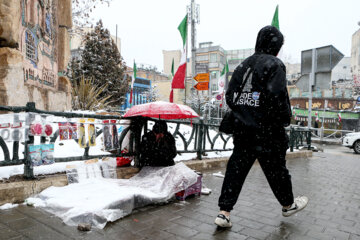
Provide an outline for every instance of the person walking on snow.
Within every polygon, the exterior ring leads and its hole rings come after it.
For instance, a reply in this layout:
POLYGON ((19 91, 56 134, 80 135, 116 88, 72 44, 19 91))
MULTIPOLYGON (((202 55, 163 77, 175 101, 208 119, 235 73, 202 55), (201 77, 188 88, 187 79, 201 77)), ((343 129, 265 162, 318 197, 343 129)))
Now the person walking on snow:
POLYGON ((290 124, 291 114, 291 108, 286 85, 286 69, 281 60, 276 57, 284 42, 284 37, 278 29, 272 26, 266 26, 259 31, 256 42, 255 53, 246 59, 235 69, 226 92, 226 102, 233 112, 235 124, 233 137, 234 149, 228 163, 218 204, 221 210, 214 223, 221 227, 231 227, 230 212, 236 203, 246 177, 255 160, 258 159, 259 163, 276 198, 282 206, 282 215, 287 217, 303 209, 308 204, 308 198, 304 196, 298 197, 294 199, 292 189, 291 177, 287 168, 285 157, 288 146, 288 137, 284 128, 290 124))

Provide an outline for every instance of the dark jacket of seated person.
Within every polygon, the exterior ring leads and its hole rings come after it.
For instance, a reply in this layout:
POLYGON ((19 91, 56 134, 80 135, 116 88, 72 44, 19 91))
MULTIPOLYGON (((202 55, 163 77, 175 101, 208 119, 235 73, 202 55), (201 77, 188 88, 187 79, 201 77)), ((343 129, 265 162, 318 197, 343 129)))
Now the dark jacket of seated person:
POLYGON ((174 158, 176 157, 177 153, 175 142, 175 140, 171 133, 167 132, 167 125, 165 121, 157 121, 150 132, 146 133, 142 138, 140 149, 140 167, 147 166, 170 166, 175 165, 174 158))

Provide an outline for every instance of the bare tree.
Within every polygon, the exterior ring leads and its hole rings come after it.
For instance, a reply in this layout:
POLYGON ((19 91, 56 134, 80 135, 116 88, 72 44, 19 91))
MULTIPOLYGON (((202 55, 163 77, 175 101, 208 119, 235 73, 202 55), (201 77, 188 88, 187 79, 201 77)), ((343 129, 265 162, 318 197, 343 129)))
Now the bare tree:
POLYGON ((107 4, 109 7, 112 0, 72 0, 72 18, 74 26, 73 29, 73 33, 78 34, 82 34, 82 28, 86 27, 90 27, 94 21, 94 20, 95 19, 91 18, 91 14, 96 7, 102 4, 107 4))

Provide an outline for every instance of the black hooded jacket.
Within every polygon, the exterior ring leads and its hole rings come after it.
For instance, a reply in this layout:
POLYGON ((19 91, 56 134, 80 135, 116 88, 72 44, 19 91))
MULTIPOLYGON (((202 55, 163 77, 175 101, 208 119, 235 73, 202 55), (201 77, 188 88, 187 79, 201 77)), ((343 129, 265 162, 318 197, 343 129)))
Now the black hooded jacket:
POLYGON ((286 86, 286 70, 284 65, 281 60, 276 57, 283 43, 284 39, 280 31, 274 27, 270 26, 266 26, 259 31, 257 38, 256 45, 254 54, 246 59, 236 68, 229 83, 228 89, 226 93, 226 102, 233 111, 235 116, 235 124, 236 126, 235 133, 248 132, 256 133, 259 135, 266 135, 270 131, 275 132, 282 129, 290 124, 291 112, 290 103, 286 86))
POLYGON ((167 123, 163 121, 159 121, 154 124, 152 131, 151 131, 143 135, 140 147, 140 166, 170 166, 175 164, 173 159, 177 156, 177 151, 174 137, 167 130, 167 123), (159 133, 163 134, 163 137, 157 140, 155 135, 159 133))

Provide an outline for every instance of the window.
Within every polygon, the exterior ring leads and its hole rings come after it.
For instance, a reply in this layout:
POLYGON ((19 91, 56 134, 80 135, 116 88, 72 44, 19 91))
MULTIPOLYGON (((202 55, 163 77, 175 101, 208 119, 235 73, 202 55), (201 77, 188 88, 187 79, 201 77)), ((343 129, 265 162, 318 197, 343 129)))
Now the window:
POLYGON ((217 79, 218 77, 218 71, 212 71, 210 76, 210 80, 217 79))
POLYGON ((218 89, 218 84, 214 83, 211 85, 211 91, 217 91, 218 89))
POLYGON ((36 51, 36 47, 35 40, 31 32, 30 31, 26 31, 25 39, 26 49, 26 58, 34 62, 35 63, 37 62, 36 51))
POLYGON ((210 62, 212 63, 217 62, 217 53, 211 53, 210 56, 210 62))
POLYGON ((197 56, 196 57, 196 61, 208 61, 209 60, 209 56, 207 55, 199 55, 197 56))

